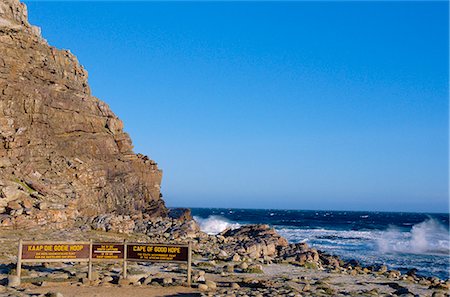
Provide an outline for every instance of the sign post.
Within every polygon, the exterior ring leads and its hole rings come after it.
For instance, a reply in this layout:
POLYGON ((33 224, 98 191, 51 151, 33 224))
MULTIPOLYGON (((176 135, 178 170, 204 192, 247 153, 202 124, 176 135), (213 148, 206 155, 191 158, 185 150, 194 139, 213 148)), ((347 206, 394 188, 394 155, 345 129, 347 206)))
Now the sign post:
POLYGON ((89 250, 89 254, 88 271, 88 277, 89 281, 92 281, 92 239, 90 241, 89 250))
POLYGON ((19 242, 18 258, 17 263, 17 267, 16 269, 17 275, 20 281, 21 274, 22 254, 22 239, 20 239, 19 242))
POLYGON ((191 249, 192 251, 191 241, 189 241, 188 246, 188 252, 187 269, 187 279, 188 287, 191 287, 191 268, 192 256, 191 249))
POLYGON ((125 240, 124 245, 124 253, 123 270, 123 278, 126 279, 127 277, 127 251, 126 253, 127 249, 127 244, 125 240))

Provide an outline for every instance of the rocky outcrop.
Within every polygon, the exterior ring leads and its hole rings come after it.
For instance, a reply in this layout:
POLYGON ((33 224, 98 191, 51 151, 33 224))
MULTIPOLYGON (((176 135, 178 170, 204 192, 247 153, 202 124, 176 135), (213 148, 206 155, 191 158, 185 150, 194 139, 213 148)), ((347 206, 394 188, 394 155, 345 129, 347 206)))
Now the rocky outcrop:
POLYGON ((186 208, 170 208, 169 211, 168 216, 169 218, 178 220, 182 221, 186 221, 193 220, 192 214, 190 209, 186 208))
POLYGON ((123 123, 110 109, 107 104, 92 96, 87 81, 87 73, 70 51, 57 49, 48 45, 40 35, 40 30, 28 23, 26 7, 17 0, 1 0, 0 5, 0 224, 4 226, 25 226, 29 224, 46 224, 50 222, 65 222, 80 216, 96 216, 107 213, 122 215, 131 215, 142 212, 153 217, 163 217, 167 215, 167 210, 161 197, 160 188, 162 173, 155 162, 145 156, 134 153, 130 137, 123 130, 123 123))
POLYGON ((272 228, 268 225, 246 225, 234 230, 230 229, 219 234, 225 238, 229 246, 233 246, 231 250, 235 250, 247 255, 251 258, 257 258, 267 256, 277 256, 277 250, 288 245, 287 240, 281 236, 272 228))

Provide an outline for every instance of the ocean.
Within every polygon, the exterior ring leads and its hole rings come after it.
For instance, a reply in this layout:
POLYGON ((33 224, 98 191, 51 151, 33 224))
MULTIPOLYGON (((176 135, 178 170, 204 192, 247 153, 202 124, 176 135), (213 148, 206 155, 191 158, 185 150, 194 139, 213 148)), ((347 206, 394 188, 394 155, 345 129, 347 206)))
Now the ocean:
POLYGON ((245 224, 269 224, 274 228, 291 243, 304 242, 317 249, 336 255, 347 260, 354 259, 365 265, 384 264, 390 269, 395 269, 405 272, 411 268, 417 268, 417 274, 428 276, 436 276, 442 279, 449 279, 450 263, 449 214, 408 213, 392 212, 334 211, 250 209, 193 208, 192 213, 203 231, 212 234, 218 233, 227 228, 235 228, 245 224))

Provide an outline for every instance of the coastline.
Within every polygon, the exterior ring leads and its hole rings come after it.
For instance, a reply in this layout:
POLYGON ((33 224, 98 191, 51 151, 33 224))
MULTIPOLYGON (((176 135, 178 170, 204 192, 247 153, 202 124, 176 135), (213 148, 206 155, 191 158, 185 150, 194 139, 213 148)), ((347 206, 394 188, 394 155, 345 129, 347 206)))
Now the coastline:
POLYGON ((1 278, 0 295, 5 296, 34 296, 58 291, 63 296, 105 296, 122 296, 128 288, 127 294, 151 296, 162 296, 178 294, 184 296, 367 296, 448 296, 450 282, 433 277, 423 277, 416 275, 413 268, 407 275, 395 270, 390 270, 385 266, 363 266, 356 262, 346 261, 311 248, 306 244, 290 244, 267 225, 249 225, 233 230, 229 229, 217 235, 208 235, 200 231, 193 221, 181 221, 170 219, 160 219, 144 232, 119 233, 113 230, 106 232, 99 228, 95 229, 84 224, 64 231, 57 228, 45 230, 41 228, 25 230, 4 229, 1 236, 1 278), (86 280, 86 265, 73 263, 34 265, 27 265, 23 268, 26 272, 21 285, 13 286, 7 284, 15 270, 15 254, 17 250, 17 239, 25 237, 40 240, 49 239, 60 240, 64 235, 64 239, 82 240, 89 239, 119 242, 125 240, 129 241, 169 243, 193 242, 193 285, 191 289, 185 288, 185 264, 135 263, 128 266, 128 276, 126 280, 120 277, 121 267, 116 263, 96 265, 95 281, 86 280))
POLYGON ((251 224, 266 223, 270 225, 291 243, 305 242, 315 248, 338 256, 347 261, 356 260, 367 266, 376 265, 385 265, 390 269, 400 270, 405 273, 412 268, 416 268, 419 274, 426 276, 437 276, 444 279, 449 278, 448 272, 449 248, 448 214, 434 214, 422 213, 359 211, 355 212, 347 211, 293 210, 220 208, 195 208, 191 211, 200 224, 202 230, 209 233, 217 233, 228 227, 235 228, 242 225, 251 224))

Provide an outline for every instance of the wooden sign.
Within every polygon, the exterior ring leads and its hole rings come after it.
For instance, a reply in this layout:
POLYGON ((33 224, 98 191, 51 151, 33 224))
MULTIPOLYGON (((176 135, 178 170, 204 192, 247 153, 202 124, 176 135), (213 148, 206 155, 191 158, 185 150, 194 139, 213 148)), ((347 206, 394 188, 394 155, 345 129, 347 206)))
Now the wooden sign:
POLYGON ((68 260, 66 261, 81 260, 89 260, 90 243, 84 243, 48 242, 40 242, 32 243, 24 242, 22 245, 21 258, 23 262, 50 262, 68 260))
POLYGON ((189 249, 188 245, 173 245, 151 244, 133 244, 127 243, 127 260, 141 261, 166 262, 164 261, 173 262, 188 262, 189 258, 189 249))
POLYGON ((102 261, 113 260, 122 261, 123 265, 123 277, 127 279, 127 261, 172 262, 183 263, 187 263, 187 283, 191 287, 191 243, 184 245, 156 244, 136 243, 102 243, 84 242, 35 242, 19 240, 19 244, 17 262, 17 275, 20 280, 22 265, 23 262, 88 262, 88 278, 92 280, 92 267, 93 261, 102 261))
POLYGON ((92 246, 92 259, 103 260, 117 260, 124 259, 124 244, 112 243, 93 243, 92 246))

